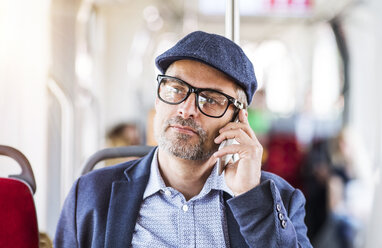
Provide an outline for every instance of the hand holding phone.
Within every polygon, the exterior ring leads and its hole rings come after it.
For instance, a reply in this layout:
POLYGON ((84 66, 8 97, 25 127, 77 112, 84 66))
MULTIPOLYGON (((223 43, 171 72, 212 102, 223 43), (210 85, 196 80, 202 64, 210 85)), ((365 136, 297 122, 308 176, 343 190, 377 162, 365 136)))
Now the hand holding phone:
MULTIPOLYGON (((219 157, 216 164, 218 171, 218 175, 221 175, 227 165, 230 161, 232 158, 232 162, 235 162, 240 159, 238 154, 228 154, 220 158, 219 157)), ((219 150, 227 146, 229 146, 233 144, 240 144, 234 139, 228 139, 223 141, 222 141, 218 149, 219 150)), ((239 121, 237 116, 234 122, 239 122, 239 121)))
MULTIPOLYGON (((214 153, 217 163, 217 170, 220 175, 224 170, 224 179, 227 186, 231 189, 235 196, 242 194, 252 189, 260 184, 261 174, 261 164, 263 149, 254 132, 249 125, 246 111, 241 110, 237 116, 241 123, 231 123, 219 130, 220 135, 214 139, 216 143, 220 144, 219 150, 214 153), (233 141, 228 140, 234 137, 239 143, 239 145, 234 145, 233 141), (238 153, 239 158, 236 162, 237 156, 232 154, 231 153, 238 153), (228 159, 224 158, 227 154, 231 155, 228 159), (230 166, 226 166, 227 162, 230 166), (233 159, 235 162, 231 163, 233 159)), ((233 119, 237 122, 236 118, 233 119)))

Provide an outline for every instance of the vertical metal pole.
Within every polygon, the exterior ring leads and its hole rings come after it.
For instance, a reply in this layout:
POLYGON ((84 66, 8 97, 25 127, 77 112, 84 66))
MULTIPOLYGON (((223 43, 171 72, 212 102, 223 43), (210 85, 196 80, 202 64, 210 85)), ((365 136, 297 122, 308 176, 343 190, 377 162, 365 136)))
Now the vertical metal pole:
POLYGON ((226 4, 225 25, 225 36, 233 41, 237 44, 239 45, 240 37, 240 21, 239 4, 239 0, 226 0, 226 4))
POLYGON ((75 179, 73 161, 73 143, 74 125, 73 127, 74 119, 74 115, 73 104, 70 99, 60 87, 58 83, 52 78, 49 78, 47 87, 56 98, 60 105, 61 109, 61 148, 61 152, 60 156, 61 158, 60 169, 61 177, 60 196, 61 206, 62 206, 69 191, 75 179))

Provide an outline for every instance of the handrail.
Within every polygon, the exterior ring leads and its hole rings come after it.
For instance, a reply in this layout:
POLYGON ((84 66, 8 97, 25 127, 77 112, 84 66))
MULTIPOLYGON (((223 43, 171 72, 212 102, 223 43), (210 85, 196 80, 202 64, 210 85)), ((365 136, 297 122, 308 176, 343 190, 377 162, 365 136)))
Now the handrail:
POLYGON ((65 199, 65 198, 71 187, 74 180, 73 157, 72 144, 73 146, 73 136, 74 130, 73 123, 74 115, 71 100, 60 87, 57 82, 53 77, 50 77, 47 85, 49 89, 57 100, 60 106, 61 110, 61 140, 62 138, 61 147, 61 161, 60 166, 61 182, 61 186, 60 199, 62 205, 65 199))
POLYGON ((97 163, 103 160, 107 159, 125 157, 142 157, 149 153, 154 147, 150 146, 126 146, 122 147, 106 148, 98 151, 88 158, 84 164, 82 170, 81 175, 83 175, 89 172, 94 168, 97 163))
POLYGON ((8 156, 8 157, 12 158, 20 165, 21 169, 22 170, 20 174, 13 175, 9 175, 9 177, 14 178, 20 179, 26 182, 30 187, 33 194, 36 192, 36 184, 32 168, 28 160, 23 153, 22 153, 18 150, 12 147, 3 145, 0 145, 0 155, 8 156))

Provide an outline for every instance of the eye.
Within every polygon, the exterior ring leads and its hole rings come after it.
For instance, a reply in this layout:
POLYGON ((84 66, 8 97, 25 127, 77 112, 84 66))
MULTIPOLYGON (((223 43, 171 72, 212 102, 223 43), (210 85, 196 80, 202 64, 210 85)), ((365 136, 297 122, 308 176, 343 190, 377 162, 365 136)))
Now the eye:
POLYGON ((199 96, 199 100, 200 104, 207 104, 211 106, 225 106, 227 101, 226 97, 223 95, 219 93, 210 91, 203 91, 199 96))
POLYGON ((167 93, 172 94, 183 94, 188 91, 188 88, 184 85, 175 80, 167 79, 164 82, 163 80, 162 86, 167 93))
POLYGON ((177 80, 176 79, 166 78, 161 81, 159 92, 160 97, 164 100, 171 103, 177 103, 182 101, 187 95, 188 90, 187 86, 181 83, 177 80))
POLYGON ((165 90, 162 92, 164 93, 166 98, 169 99, 176 99, 178 95, 180 95, 182 91, 182 89, 168 85, 166 85, 165 90))
POLYGON ((215 99, 211 98, 206 98, 206 102, 209 104, 218 104, 218 103, 215 99))
POLYGON ((171 92, 171 93, 178 94, 182 92, 184 90, 178 87, 168 86, 167 85, 167 90, 171 92))
POLYGON ((202 105, 208 104, 209 105, 214 105, 218 103, 212 98, 209 98, 204 96, 199 96, 199 103, 202 105))

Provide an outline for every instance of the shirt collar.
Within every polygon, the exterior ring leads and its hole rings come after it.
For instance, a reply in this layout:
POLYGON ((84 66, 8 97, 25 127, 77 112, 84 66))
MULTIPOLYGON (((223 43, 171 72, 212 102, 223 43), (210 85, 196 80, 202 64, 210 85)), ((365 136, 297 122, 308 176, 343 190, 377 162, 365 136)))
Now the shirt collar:
MULTIPOLYGON (((155 152, 151 163, 150 170, 150 174, 147 186, 143 195, 143 200, 150 196, 158 192, 158 191, 165 190, 166 186, 163 179, 160 174, 158 164, 158 147, 155 152)), ((216 165, 207 179, 205 184, 202 189, 200 193, 196 196, 194 198, 202 197, 207 194, 212 190, 216 190, 225 191, 233 197, 234 195, 233 193, 226 184, 224 178, 224 173, 219 176, 216 165)))
POLYGON ((233 198, 234 194, 233 193, 226 184, 225 181, 224 176, 224 172, 220 175, 218 175, 218 173, 217 166, 215 165, 210 175, 207 179, 205 184, 202 190, 199 195, 203 195, 207 194, 212 190, 224 191, 231 195, 233 198))
POLYGON ((143 195, 143 199, 145 199, 150 196, 161 190, 162 190, 167 187, 166 186, 160 174, 158 164, 158 148, 156 148, 151 164, 150 169, 150 174, 147 186, 143 195))

